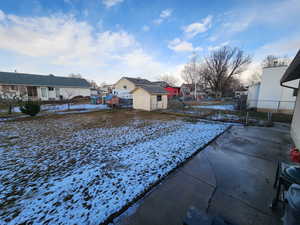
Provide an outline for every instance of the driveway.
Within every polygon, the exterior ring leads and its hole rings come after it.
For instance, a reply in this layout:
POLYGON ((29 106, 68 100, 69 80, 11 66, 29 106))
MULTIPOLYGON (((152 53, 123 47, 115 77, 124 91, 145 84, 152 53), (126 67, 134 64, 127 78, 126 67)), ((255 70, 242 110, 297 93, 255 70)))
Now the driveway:
POLYGON ((275 225, 280 224, 281 210, 273 212, 268 208, 275 193, 272 186, 278 160, 287 161, 291 141, 289 135, 289 126, 281 124, 277 124, 271 128, 252 127, 234 126, 193 158, 182 167, 178 169, 170 175, 143 198, 126 211, 120 216, 114 220, 113 224, 124 225, 177 225, 181 224, 186 215, 187 210, 194 208, 194 209, 206 211, 211 215, 216 215, 221 217, 228 222, 237 225, 275 225))

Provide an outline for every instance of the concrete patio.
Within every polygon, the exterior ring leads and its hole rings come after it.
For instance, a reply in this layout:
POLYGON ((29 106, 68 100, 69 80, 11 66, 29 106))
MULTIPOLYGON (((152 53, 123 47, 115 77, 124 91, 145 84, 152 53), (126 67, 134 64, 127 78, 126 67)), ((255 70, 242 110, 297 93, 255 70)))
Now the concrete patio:
POLYGON ((188 210, 195 209, 208 212, 208 214, 222 217, 227 222, 237 225, 273 225, 282 224, 280 219, 282 212, 281 208, 274 212, 270 210, 269 206, 274 195, 273 184, 277 162, 279 160, 288 161, 288 152, 291 142, 289 134, 289 126, 282 124, 277 124, 271 128, 252 127, 234 126, 199 153, 182 167, 176 170, 120 216, 114 220, 112 224, 119 225, 177 225, 182 224, 188 210))

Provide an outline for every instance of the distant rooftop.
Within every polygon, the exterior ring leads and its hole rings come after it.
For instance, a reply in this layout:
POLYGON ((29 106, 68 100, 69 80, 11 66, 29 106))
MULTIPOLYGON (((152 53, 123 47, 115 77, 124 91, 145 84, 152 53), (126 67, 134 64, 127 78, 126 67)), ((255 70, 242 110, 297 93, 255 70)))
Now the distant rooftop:
POLYGON ((137 88, 141 88, 148 92, 148 93, 153 94, 168 94, 168 93, 164 88, 159 85, 155 85, 151 84, 149 85, 139 85, 135 90, 131 91, 134 92, 137 88))
POLYGON ((166 82, 164 81, 163 81, 156 81, 151 83, 155 85, 161 85, 159 86, 166 87, 170 85, 166 82))
POLYGON ((123 77, 123 78, 128 80, 135 84, 136 85, 150 85, 153 83, 149 81, 150 80, 139 78, 123 77))
POLYGON ((53 74, 48 75, 44 75, 28 74, 24 73, 6 72, 0 72, 0 84, 13 85, 18 85, 39 86, 50 86, 71 87, 82 87, 86 88, 90 87, 90 85, 85 79, 79 78, 63 77, 57 76, 51 75, 53 74))

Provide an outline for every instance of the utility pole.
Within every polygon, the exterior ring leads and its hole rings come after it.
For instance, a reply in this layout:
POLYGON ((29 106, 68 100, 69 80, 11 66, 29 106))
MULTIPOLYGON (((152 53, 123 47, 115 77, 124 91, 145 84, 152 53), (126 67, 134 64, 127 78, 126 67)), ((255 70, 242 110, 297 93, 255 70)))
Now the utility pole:
POLYGON ((195 100, 197 100, 197 83, 195 82, 194 92, 195 100))

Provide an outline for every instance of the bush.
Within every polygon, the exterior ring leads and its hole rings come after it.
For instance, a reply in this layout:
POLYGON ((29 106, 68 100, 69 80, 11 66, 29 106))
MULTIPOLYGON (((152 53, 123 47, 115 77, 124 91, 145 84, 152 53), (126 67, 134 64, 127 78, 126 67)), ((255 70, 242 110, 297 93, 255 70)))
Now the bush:
POLYGON ((34 116, 40 112, 40 104, 39 102, 27 101, 29 102, 25 102, 20 108, 20 111, 25 114, 32 116, 34 116))
POLYGON ((168 102, 168 108, 171 109, 183 109, 185 108, 185 104, 181 101, 176 99, 172 99, 171 101, 171 98, 168 102))

